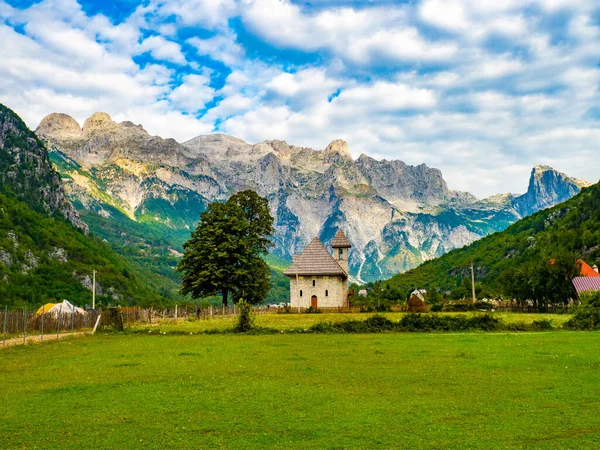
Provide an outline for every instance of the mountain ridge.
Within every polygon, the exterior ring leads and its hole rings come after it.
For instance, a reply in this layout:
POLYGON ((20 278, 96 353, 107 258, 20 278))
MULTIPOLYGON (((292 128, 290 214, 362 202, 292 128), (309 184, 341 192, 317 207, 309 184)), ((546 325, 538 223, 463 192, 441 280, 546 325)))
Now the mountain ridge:
POLYGON ((376 160, 364 154, 353 160, 346 141, 334 140, 323 150, 296 146, 277 139, 254 144, 223 134, 199 136, 183 143, 149 135, 141 126, 126 122, 117 124, 105 113, 95 113, 77 132, 74 119, 54 113, 43 119, 36 131, 40 138, 46 140, 54 153, 53 160, 62 175, 69 179, 66 189, 69 197, 84 208, 108 215, 106 204, 125 210, 130 219, 153 222, 159 226, 189 229, 194 227, 200 211, 211 201, 223 200, 236 191, 249 188, 268 198, 275 218, 275 255, 288 260, 316 235, 326 242, 333 236, 333 229, 342 228, 354 246, 350 259, 350 270, 355 279, 364 281, 387 277, 506 227, 523 216, 578 192, 581 187, 567 176, 551 169, 539 171, 542 175, 532 191, 520 196, 505 194, 481 200, 468 193, 449 190, 441 172, 424 164, 412 167, 399 160, 376 160), (70 159, 80 167, 74 168, 63 162, 70 159), (61 131, 60 124, 65 124, 65 133, 61 131))

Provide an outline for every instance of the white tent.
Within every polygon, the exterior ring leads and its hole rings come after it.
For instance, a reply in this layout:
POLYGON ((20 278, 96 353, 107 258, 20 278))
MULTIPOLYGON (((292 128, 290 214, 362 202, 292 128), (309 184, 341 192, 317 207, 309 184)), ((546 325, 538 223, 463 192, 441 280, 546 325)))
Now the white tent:
POLYGON ((48 310, 44 312, 51 315, 56 318, 59 315, 70 315, 74 312, 76 314, 86 314, 86 312, 83 308, 77 307, 73 305, 67 300, 63 300, 63 302, 55 304, 48 310))

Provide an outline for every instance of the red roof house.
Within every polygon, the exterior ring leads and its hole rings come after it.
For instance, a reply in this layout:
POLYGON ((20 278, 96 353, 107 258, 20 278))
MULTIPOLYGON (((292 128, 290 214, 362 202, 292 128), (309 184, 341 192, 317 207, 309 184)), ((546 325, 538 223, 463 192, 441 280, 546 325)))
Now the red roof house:
POLYGON ((580 276, 585 277, 600 277, 600 273, 597 272, 597 271, 582 260, 581 259, 577 261, 577 262, 581 264, 581 271, 580 276))

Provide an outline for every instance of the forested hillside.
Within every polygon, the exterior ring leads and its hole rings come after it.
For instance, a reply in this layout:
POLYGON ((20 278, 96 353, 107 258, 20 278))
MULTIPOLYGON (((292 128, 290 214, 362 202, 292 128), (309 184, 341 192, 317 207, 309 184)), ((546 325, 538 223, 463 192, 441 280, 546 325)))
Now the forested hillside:
POLYGON ((116 254, 99 238, 93 235, 86 235, 88 228, 65 196, 58 174, 51 167, 46 150, 43 145, 14 112, 0 104, 0 297, 2 304, 15 305, 29 304, 34 306, 50 301, 61 301, 65 298, 78 305, 91 304, 91 278, 93 270, 97 270, 97 300, 105 304, 164 304, 168 299, 149 286, 156 285, 156 276, 116 254))
POLYGON ((414 288, 421 288, 447 290, 455 290, 458 297, 464 288, 466 296, 471 294, 461 285, 468 285, 470 281, 470 263, 474 261, 476 279, 483 294, 511 294, 518 282, 542 265, 554 265, 553 261, 573 261, 578 257, 591 264, 600 261, 600 183, 587 188, 571 199, 550 209, 541 211, 519 221, 503 231, 491 235, 466 247, 452 251, 434 260, 429 261, 410 271, 393 277, 385 283, 391 288, 407 291, 414 288))

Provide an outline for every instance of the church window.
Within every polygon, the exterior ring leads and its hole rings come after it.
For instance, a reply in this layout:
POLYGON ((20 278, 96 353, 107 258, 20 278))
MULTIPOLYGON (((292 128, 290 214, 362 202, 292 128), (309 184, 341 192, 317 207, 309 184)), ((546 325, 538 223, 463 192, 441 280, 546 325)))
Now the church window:
POLYGON ((327 298, 328 294, 328 290, 325 291, 325 295, 327 298))
POLYGON ((301 289, 300 292, 300 297, 302 297, 303 293, 301 289))
POLYGON ((340 259, 343 255, 343 249, 340 248, 339 251, 340 259))
POLYGON ((316 280, 313 280, 313 287, 317 286, 316 285, 316 280))

